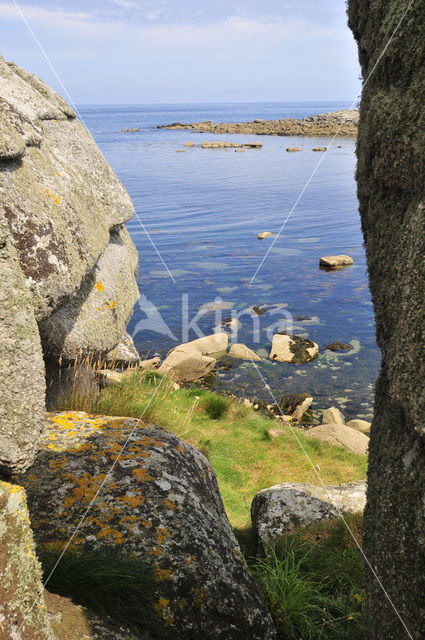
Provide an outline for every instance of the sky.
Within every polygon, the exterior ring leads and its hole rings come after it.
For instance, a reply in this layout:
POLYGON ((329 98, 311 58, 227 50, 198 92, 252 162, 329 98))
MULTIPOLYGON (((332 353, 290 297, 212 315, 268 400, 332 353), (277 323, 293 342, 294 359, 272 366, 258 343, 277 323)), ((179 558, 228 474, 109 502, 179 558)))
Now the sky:
POLYGON ((75 104, 118 104, 208 102, 352 101, 360 90, 359 70, 356 47, 347 23, 345 0, 16 0, 29 25, 29 29, 13 0, 0 0, 0 54, 39 76, 64 96, 64 90, 36 43, 35 35, 72 100, 75 104))

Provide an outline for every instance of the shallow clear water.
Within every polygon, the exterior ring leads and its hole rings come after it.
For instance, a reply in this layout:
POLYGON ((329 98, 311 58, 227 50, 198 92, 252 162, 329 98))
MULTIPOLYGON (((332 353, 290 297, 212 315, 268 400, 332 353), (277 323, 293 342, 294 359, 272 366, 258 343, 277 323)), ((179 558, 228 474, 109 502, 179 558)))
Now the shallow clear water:
MULTIPOLYGON (((277 399, 285 393, 309 391, 315 397, 314 409, 318 411, 333 403, 342 408, 347 417, 371 416, 374 385, 381 357, 375 343, 373 311, 368 288, 364 250, 357 207, 355 179, 355 141, 342 138, 335 141, 254 281, 249 283, 274 238, 258 241, 257 234, 266 230, 277 233, 321 156, 311 151, 313 146, 328 146, 330 139, 265 136, 196 134, 189 131, 157 130, 155 126, 172 122, 229 121, 299 117, 349 107, 342 103, 212 105, 83 106, 79 111, 100 148, 132 197, 136 211, 175 280, 174 284, 137 218, 127 225, 140 254, 139 285, 142 296, 128 328, 140 352, 164 354, 182 339, 182 296, 187 293, 189 319, 193 318, 201 306, 220 298, 225 303, 222 318, 255 305, 286 305, 282 311, 294 316, 294 333, 314 340, 322 348, 318 360, 301 366, 266 361, 258 364, 277 399), (232 150, 206 150, 196 147, 177 153, 189 139, 197 144, 206 140, 261 141, 264 148, 237 153, 232 150), (346 253, 354 258, 354 266, 334 273, 318 270, 319 256, 346 253), (336 340, 353 344, 350 353, 335 354, 325 350, 326 345, 336 340), (291 154, 284 150, 289 146, 302 146, 303 152, 291 154), (141 133, 121 133, 122 128, 141 127, 141 133), (155 305, 161 318, 148 309, 155 305)), ((240 362, 227 372, 219 371, 214 385, 272 401, 252 363, 240 362)), ((254 341, 252 316, 244 314, 237 340, 256 350, 271 350, 266 328, 279 324, 282 309, 260 316, 259 342, 254 341)), ((217 320, 214 310, 204 314, 197 324, 207 334, 212 332, 217 320)), ((191 331, 189 339, 198 337, 191 331)))

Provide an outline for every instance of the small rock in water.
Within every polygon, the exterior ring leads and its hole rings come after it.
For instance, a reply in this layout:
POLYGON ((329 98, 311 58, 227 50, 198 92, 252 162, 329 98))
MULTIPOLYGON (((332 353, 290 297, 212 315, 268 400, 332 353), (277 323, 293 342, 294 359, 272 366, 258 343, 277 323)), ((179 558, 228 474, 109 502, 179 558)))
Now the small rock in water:
POLYGON ((176 150, 177 153, 183 153, 186 151, 184 150, 176 150))
POLYGON ((243 344, 237 343, 232 344, 229 352, 229 355, 234 358, 253 361, 260 361, 261 359, 256 353, 243 344))
POLYGON ((339 351, 348 351, 352 349, 352 346, 348 344, 336 341, 328 345, 325 349, 336 352, 339 351))
POLYGON ((192 147, 194 146, 194 142, 193 141, 189 141, 189 142, 184 143, 184 146, 188 147, 192 147))
POLYGON ((272 235, 272 232, 266 231, 267 232, 263 232, 258 235, 257 234, 257 238, 261 240, 272 235))
POLYGON ((352 257, 345 255, 337 255, 333 256, 329 256, 321 257, 319 264, 320 268, 329 269, 334 269, 338 268, 352 265, 354 261, 352 257))
POLYGON ((264 315, 267 311, 268 310, 266 306, 264 305, 262 306, 253 306, 252 309, 256 314, 260 316, 264 315))
POLYGON ((140 132, 140 128, 129 128, 127 129, 122 129, 121 132, 140 132))
POLYGON ((302 148, 294 147, 290 147, 286 148, 286 151, 289 152, 301 152, 302 150, 302 148))
POLYGON ((316 147, 311 150, 314 152, 326 152, 327 150, 327 148, 325 147, 316 147))
POLYGON ((272 360, 280 362, 291 362, 295 364, 299 364, 309 362, 317 357, 319 352, 319 348, 317 344, 305 338, 295 335, 291 337, 285 334, 275 334, 273 337, 272 346, 269 357, 272 360))

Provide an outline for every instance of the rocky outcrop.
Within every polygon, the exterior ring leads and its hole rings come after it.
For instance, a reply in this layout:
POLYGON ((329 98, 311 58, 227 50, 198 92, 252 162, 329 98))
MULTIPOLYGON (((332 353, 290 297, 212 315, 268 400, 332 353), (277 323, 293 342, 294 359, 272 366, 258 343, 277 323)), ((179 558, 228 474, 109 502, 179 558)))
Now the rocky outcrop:
POLYGON ((1 294, 0 352, 3 368, 0 392, 4 401, 0 410, 0 471, 15 472, 22 470, 31 463, 37 445, 43 412, 45 384, 43 360, 72 359, 81 355, 104 355, 120 343, 138 296, 136 281, 137 253, 123 224, 133 216, 133 207, 127 193, 103 157, 89 133, 66 102, 38 78, 0 57, 0 260, 1 294))
POLYGON ((191 123, 176 123, 160 126, 156 128, 179 129, 187 129, 202 133, 229 134, 279 135, 284 136, 332 136, 336 134, 339 136, 356 137, 359 115, 358 110, 342 110, 340 111, 310 116, 300 120, 289 118, 277 120, 256 120, 249 122, 227 123, 214 123, 210 121, 191 123))
POLYGON ((0 628, 2 640, 56 640, 49 623, 43 591, 41 568, 36 558, 33 538, 30 526, 24 490, 20 486, 0 481, 0 628))
POLYGON ((425 60, 425 13, 423 4, 414 2, 373 73, 369 75, 407 8, 396 0, 349 0, 349 22, 357 41, 363 78, 369 78, 362 95, 359 128, 357 182, 371 293, 375 311, 377 340, 382 356, 381 372, 377 383, 371 432, 367 506, 365 512, 363 549, 390 598, 386 598, 376 578, 367 570, 367 583, 370 633, 372 640, 393 640, 409 636, 417 640, 423 636, 425 615, 425 508, 423 499, 425 486, 424 381, 425 377, 424 342, 425 312, 424 294, 425 270, 425 202, 424 195, 425 173, 425 85, 423 79, 425 60))
POLYGON ((61 543, 71 535, 104 480, 105 484, 74 538, 75 544, 104 545, 118 545, 123 552, 148 556, 154 562, 159 592, 156 609, 164 624, 164 638, 227 640, 267 640, 274 637, 274 628, 269 614, 246 567, 238 545, 226 516, 213 470, 202 454, 170 433, 154 425, 131 419, 68 414, 51 414, 35 464, 20 480, 26 488, 33 527, 38 543, 61 543), (125 450, 118 456, 124 443, 125 450))
POLYGON ((335 518, 344 513, 355 513, 363 511, 366 500, 366 486, 364 482, 325 487, 290 483, 279 484, 265 489, 256 494, 252 503, 251 514, 253 525, 260 548, 264 548, 268 545, 277 541, 281 536, 295 528, 311 525, 326 519, 335 518))

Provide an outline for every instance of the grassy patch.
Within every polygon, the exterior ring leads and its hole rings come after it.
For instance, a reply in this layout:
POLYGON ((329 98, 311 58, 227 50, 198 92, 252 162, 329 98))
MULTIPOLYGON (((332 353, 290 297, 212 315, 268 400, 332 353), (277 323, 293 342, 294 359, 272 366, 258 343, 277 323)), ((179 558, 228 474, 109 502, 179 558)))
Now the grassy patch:
MULTIPOLYGON (((148 561, 137 556, 124 556, 120 550, 113 548, 104 548, 97 550, 84 547, 67 551, 54 571, 47 584, 47 588, 54 593, 71 598, 76 603, 80 604, 101 615, 105 615, 141 634, 149 633, 149 638, 161 638, 161 625, 154 611, 154 600, 157 589, 153 568, 148 561)), ((46 581, 55 567, 59 553, 43 547, 37 551, 43 570, 43 577, 46 581)))
MULTIPOLYGON (((290 430, 282 426, 282 435, 273 439, 268 432, 279 423, 274 419, 270 419, 235 401, 199 388, 183 388, 175 390, 172 384, 156 372, 145 374, 134 372, 119 384, 105 388, 99 395, 79 405, 77 409, 112 415, 139 417, 158 424, 200 449, 207 455, 217 475, 224 504, 231 524, 238 529, 247 529, 250 525, 250 505, 255 494, 263 488, 283 482, 317 483, 316 475, 290 430)), ((307 437, 298 429, 297 435, 314 464, 319 466, 323 480, 328 484, 334 484, 363 479, 366 472, 366 456, 357 456, 343 449, 307 437)), ((63 396, 59 409, 75 408, 74 403, 63 396)))
MULTIPOLYGON (((278 640, 364 640, 368 637, 365 613, 365 594, 363 582, 363 566, 361 553, 341 520, 324 523, 286 535, 274 546, 270 547, 265 558, 247 560, 250 569, 270 610, 278 630, 278 640)), ((356 538, 360 539, 362 516, 351 516, 348 523, 356 538)))

